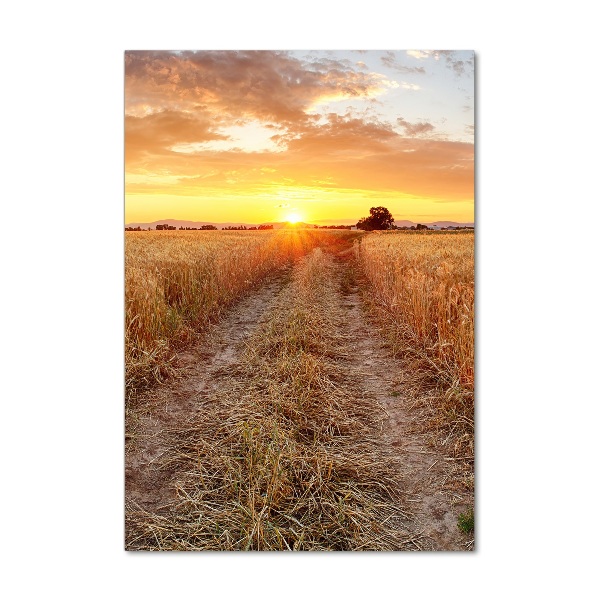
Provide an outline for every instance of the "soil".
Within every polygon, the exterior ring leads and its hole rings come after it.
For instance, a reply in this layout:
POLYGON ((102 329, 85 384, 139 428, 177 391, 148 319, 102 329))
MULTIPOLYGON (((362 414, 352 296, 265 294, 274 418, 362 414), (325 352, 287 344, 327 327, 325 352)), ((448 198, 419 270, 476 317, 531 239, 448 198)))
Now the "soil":
MULTIPOLYGON (((353 353, 341 361, 351 379, 358 374, 361 388, 355 392, 373 397, 385 408, 388 417, 381 425, 381 444, 393 447, 397 466, 403 481, 402 494, 413 515, 411 529, 423 550, 467 550, 473 547, 457 526, 458 515, 466 510, 467 505, 448 491, 447 480, 452 477, 451 465, 442 451, 417 427, 420 414, 411 408, 414 399, 403 384, 411 377, 402 361, 392 357, 381 334, 370 320, 348 262, 343 256, 336 261, 337 275, 343 283, 339 299, 347 315, 346 330, 353 353)), ((247 339, 268 315, 278 294, 288 283, 290 269, 282 271, 243 299, 193 347, 178 355, 176 364, 178 377, 142 397, 126 414, 125 490, 127 506, 157 514, 170 502, 174 500, 176 472, 155 468, 156 461, 172 447, 169 432, 184 428, 203 407, 226 378, 231 378, 234 365, 240 360, 247 339)))

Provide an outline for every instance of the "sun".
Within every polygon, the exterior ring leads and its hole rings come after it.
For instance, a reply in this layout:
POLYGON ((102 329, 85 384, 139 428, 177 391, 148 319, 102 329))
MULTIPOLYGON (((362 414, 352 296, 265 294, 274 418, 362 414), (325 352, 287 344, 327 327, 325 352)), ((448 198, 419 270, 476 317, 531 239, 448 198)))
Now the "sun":
POLYGON ((302 218, 298 213, 294 212, 293 213, 289 213, 286 218, 287 222, 294 224, 299 222, 303 219, 302 218))

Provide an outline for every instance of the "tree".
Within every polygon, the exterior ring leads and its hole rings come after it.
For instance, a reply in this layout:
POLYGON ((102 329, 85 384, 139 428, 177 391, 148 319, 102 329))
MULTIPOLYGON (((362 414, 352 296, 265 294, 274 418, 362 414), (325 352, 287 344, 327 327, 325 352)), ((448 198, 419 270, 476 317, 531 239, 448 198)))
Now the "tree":
POLYGON ((371 225, 370 219, 366 217, 363 217, 358 221, 356 225, 357 229, 365 230, 366 231, 370 231, 374 229, 371 225))
POLYGON ((388 209, 380 206, 381 207, 372 207, 370 210, 370 216, 361 218, 357 224, 357 228, 369 231, 372 230, 384 230, 391 229, 393 226, 394 220, 392 215, 388 209))

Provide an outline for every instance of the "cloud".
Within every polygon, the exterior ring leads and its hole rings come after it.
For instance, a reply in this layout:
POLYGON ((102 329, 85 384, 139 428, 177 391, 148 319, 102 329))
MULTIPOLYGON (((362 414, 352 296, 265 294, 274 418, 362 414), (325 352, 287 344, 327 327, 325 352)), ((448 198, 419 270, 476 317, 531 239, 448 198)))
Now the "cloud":
POLYGON ((474 155, 473 144, 411 138, 404 138, 396 141, 394 150, 384 155, 367 157, 361 161, 360 170, 356 169, 347 175, 345 184, 357 186, 366 182, 364 180, 368 173, 372 181, 376 181, 377 189, 428 197, 436 197, 444 201, 448 201, 459 198, 472 198, 474 182, 474 155))
POLYGON ((143 167, 153 172, 160 170, 180 177, 175 185, 170 178, 164 185, 158 178, 139 179, 127 184, 127 194, 145 194, 156 193, 209 198, 219 196, 224 190, 233 195, 273 196, 284 187, 306 190, 317 190, 321 198, 324 189, 406 194, 447 201, 473 198, 474 159, 473 144, 446 141, 423 137, 430 130, 427 123, 404 124, 415 133, 415 137, 401 136, 386 124, 330 114, 327 123, 319 127, 313 124, 297 126, 288 139, 281 141, 286 151, 276 153, 262 152, 247 153, 230 151, 224 152, 205 151, 195 157, 172 154, 157 157, 154 165, 149 156, 143 167), (325 180, 331 184, 324 187, 325 180))
POLYGON ((407 50, 406 53, 407 55, 417 59, 423 59, 428 58, 433 55, 432 51, 412 50, 407 50))
POLYGON ((404 132, 406 136, 410 137, 414 137, 426 134, 432 132, 435 128, 431 123, 427 122, 416 123, 412 124, 405 120, 405 119, 401 117, 396 119, 400 126, 404 128, 404 132))
POLYGON ((402 81, 400 84, 400 88, 416 91, 420 90, 421 88, 419 85, 410 83, 408 82, 402 81))
POLYGON ((472 75, 474 68, 474 52, 464 52, 445 50, 438 50, 434 52, 438 57, 443 57, 445 60, 447 68, 453 70, 459 77, 465 74, 472 75))
POLYGON ((459 76, 472 73, 474 69, 474 53, 470 51, 436 50, 408 50, 406 54, 414 58, 420 60, 431 58, 437 61, 444 59, 447 68, 454 71, 459 76))
POLYGON ((343 98, 370 97, 386 90, 379 75, 357 70, 351 61, 326 58, 301 60, 285 52, 258 51, 140 52, 126 52, 125 67, 126 112, 133 114, 150 106, 158 105, 174 110, 194 110, 198 108, 211 111, 220 118, 257 119, 276 123, 295 122, 303 119, 308 108, 319 99, 335 97, 343 98))
POLYGON ((126 160, 129 166, 144 156, 169 153, 170 148, 178 144, 197 143, 226 139, 226 137, 215 131, 213 122, 203 113, 189 114, 167 110, 160 112, 152 113, 143 117, 125 116, 125 138, 126 160))
POLYGON ((425 69, 422 67, 410 67, 400 63, 393 52, 387 51, 384 56, 381 57, 381 61, 384 65, 397 71, 401 73, 412 73, 425 74, 425 69))
POLYGON ((167 169, 173 162, 172 154, 187 155, 188 162, 206 149, 241 152, 253 141, 255 150, 271 149, 267 130, 272 129, 274 141, 284 145, 301 131, 312 131, 312 125, 321 117, 311 112, 317 104, 343 99, 364 98, 372 99, 399 84, 378 73, 365 72, 351 61, 313 57, 297 58, 286 52, 256 51, 226 51, 172 52, 132 51, 125 54, 125 106, 126 164, 129 172, 146 167, 151 156, 162 156, 167 169), (263 137, 262 149, 256 140, 263 137), (240 137, 246 139, 237 148, 240 137))
POLYGON ((289 153, 313 151, 319 155, 328 152, 334 154, 348 154, 354 152, 380 152, 388 150, 386 143, 397 136, 390 125, 374 120, 368 121, 350 115, 340 116, 335 113, 329 113, 327 117, 327 122, 322 124, 306 124, 291 129, 288 133, 273 138, 281 144, 285 144, 289 153))

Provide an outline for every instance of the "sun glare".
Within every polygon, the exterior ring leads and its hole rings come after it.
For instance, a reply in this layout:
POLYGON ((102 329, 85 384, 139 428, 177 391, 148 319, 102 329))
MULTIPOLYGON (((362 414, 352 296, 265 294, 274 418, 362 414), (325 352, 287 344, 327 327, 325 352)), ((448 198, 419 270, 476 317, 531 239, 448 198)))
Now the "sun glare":
POLYGON ((302 219, 302 217, 296 213, 291 213, 287 215, 287 222, 294 224, 300 222, 302 219))

